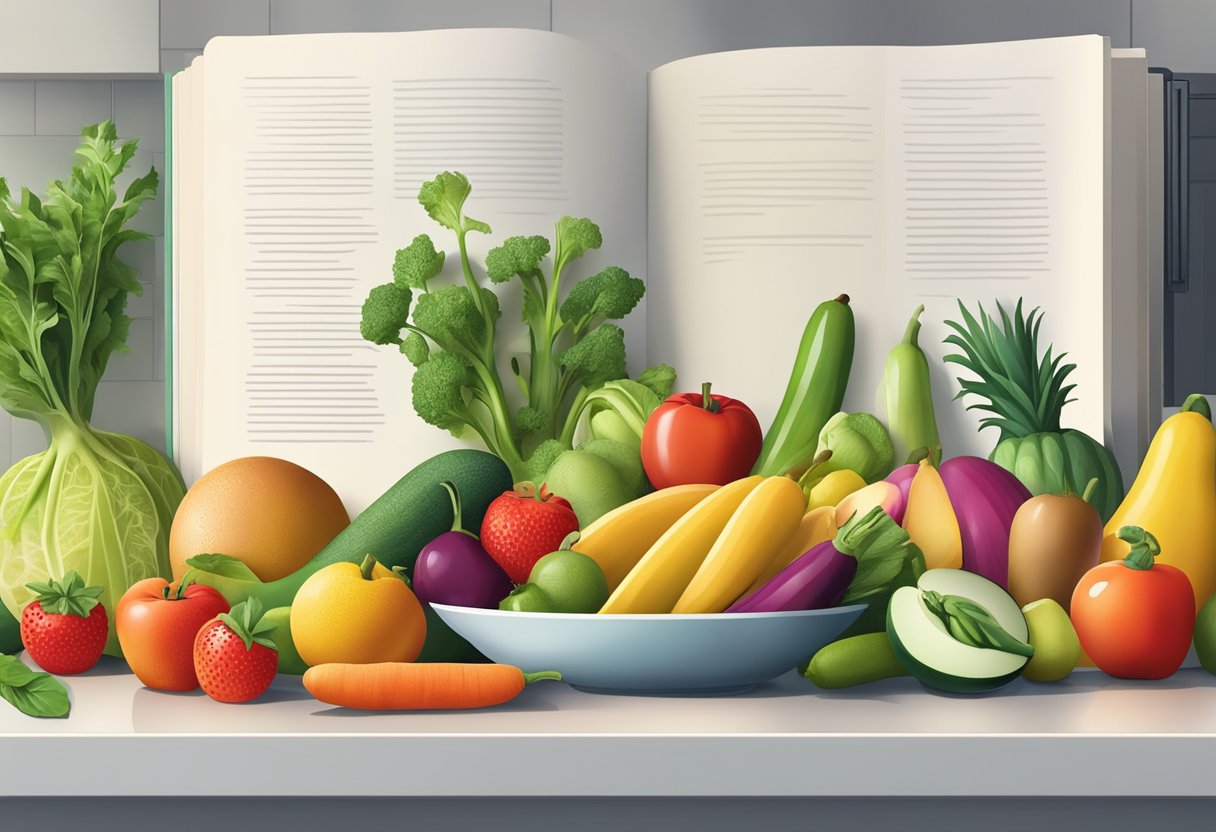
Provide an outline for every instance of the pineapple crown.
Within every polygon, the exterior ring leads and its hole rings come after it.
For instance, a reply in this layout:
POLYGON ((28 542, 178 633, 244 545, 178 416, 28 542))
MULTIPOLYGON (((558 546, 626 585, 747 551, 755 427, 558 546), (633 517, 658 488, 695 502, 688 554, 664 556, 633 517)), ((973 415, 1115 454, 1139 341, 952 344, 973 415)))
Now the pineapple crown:
POLYGON ((980 428, 997 427, 1001 432, 1000 441, 1040 433, 1059 432, 1061 412, 1064 406, 1074 400, 1067 397, 1076 386, 1065 382, 1076 364, 1062 364, 1066 352, 1053 357, 1051 345, 1039 359, 1038 337, 1044 313, 1037 307, 1025 315, 1019 298, 1012 315, 997 301, 1000 325, 977 303, 978 316, 973 314, 959 301, 963 324, 953 321, 944 322, 954 332, 943 341, 958 348, 962 353, 946 355, 944 360, 962 367, 975 375, 974 379, 957 378, 960 387, 956 400, 970 394, 982 400, 966 407, 992 414, 982 419, 980 428))

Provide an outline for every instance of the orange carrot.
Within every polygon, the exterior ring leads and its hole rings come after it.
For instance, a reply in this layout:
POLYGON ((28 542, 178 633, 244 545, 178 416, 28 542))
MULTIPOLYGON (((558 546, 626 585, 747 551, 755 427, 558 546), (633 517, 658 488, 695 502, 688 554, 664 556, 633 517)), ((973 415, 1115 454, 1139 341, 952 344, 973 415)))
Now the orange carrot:
POLYGON ((308 668, 303 677, 303 685, 317 700, 338 706, 368 710, 412 710, 481 708, 501 704, 513 699, 530 683, 544 679, 560 680, 560 674, 552 670, 526 674, 514 666, 499 664, 423 663, 386 662, 365 664, 329 663, 308 668))

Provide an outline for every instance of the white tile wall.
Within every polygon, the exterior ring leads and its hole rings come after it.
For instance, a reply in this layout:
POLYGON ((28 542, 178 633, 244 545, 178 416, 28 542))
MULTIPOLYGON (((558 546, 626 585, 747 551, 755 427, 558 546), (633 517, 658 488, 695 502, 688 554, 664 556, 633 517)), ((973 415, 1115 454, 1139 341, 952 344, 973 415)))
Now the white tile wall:
MULTIPOLYGON (((61 73, 156 73, 158 64, 158 0, 55 0, 41 3, 7 0, 0 4, 0 73, 56 74, 61 73)), ((199 0, 200 6, 210 0, 199 0)))
POLYGON ((154 153, 163 153, 165 147, 164 82, 158 79, 145 81, 118 81, 113 84, 113 116, 120 138, 139 138, 139 149, 154 153))
POLYGON ((56 135, 78 137, 83 126, 110 118, 113 112, 113 83, 109 81, 38 81, 37 86, 37 100, 35 132, 42 136, 56 135))
POLYGON ((31 81, 0 81, 0 135, 27 135, 35 132, 35 83, 31 81))

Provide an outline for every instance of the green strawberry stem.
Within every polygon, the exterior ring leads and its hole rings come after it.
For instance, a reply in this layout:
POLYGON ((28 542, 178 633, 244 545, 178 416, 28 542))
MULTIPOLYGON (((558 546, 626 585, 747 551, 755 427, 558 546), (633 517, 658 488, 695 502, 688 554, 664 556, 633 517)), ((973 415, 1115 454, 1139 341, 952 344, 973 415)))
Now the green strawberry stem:
POLYGON ((561 681, 562 677, 560 672, 554 671, 540 671, 529 673, 523 673, 525 685, 529 685, 535 682, 545 680, 561 681))
POLYGON ((83 580, 77 571, 69 570, 60 582, 50 578, 45 582, 35 582, 27 584, 27 588, 35 594, 35 600, 39 602, 45 614, 74 615, 85 619, 99 602, 104 589, 100 587, 86 587, 83 580))

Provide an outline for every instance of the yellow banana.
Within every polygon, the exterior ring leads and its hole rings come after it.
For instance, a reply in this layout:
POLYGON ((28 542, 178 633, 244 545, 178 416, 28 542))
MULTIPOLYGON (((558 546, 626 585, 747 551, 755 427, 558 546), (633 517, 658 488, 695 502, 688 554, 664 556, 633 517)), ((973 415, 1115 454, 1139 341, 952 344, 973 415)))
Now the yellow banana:
POLYGON ((716 490, 719 486, 707 484, 691 484, 670 487, 653 492, 623 505, 603 515, 585 528, 572 549, 588 556, 598 563, 605 576, 610 591, 615 589, 658 539, 690 509, 716 490))
POLYGON ((733 514, 687 587, 672 609, 673 613, 720 613, 741 596, 799 527, 806 505, 801 488, 789 477, 775 476, 768 478, 748 494, 733 514))
POLYGON ((652 613, 668 613, 698 569, 733 514, 748 495, 765 480, 760 476, 751 476, 725 485, 703 499, 681 517, 654 543, 622 581, 600 610, 602 614, 652 613))
POLYGON ((834 539, 837 530, 835 506, 820 506, 805 513, 797 530, 751 585, 740 597, 749 594, 764 585, 794 560, 815 546, 823 542, 834 539))

